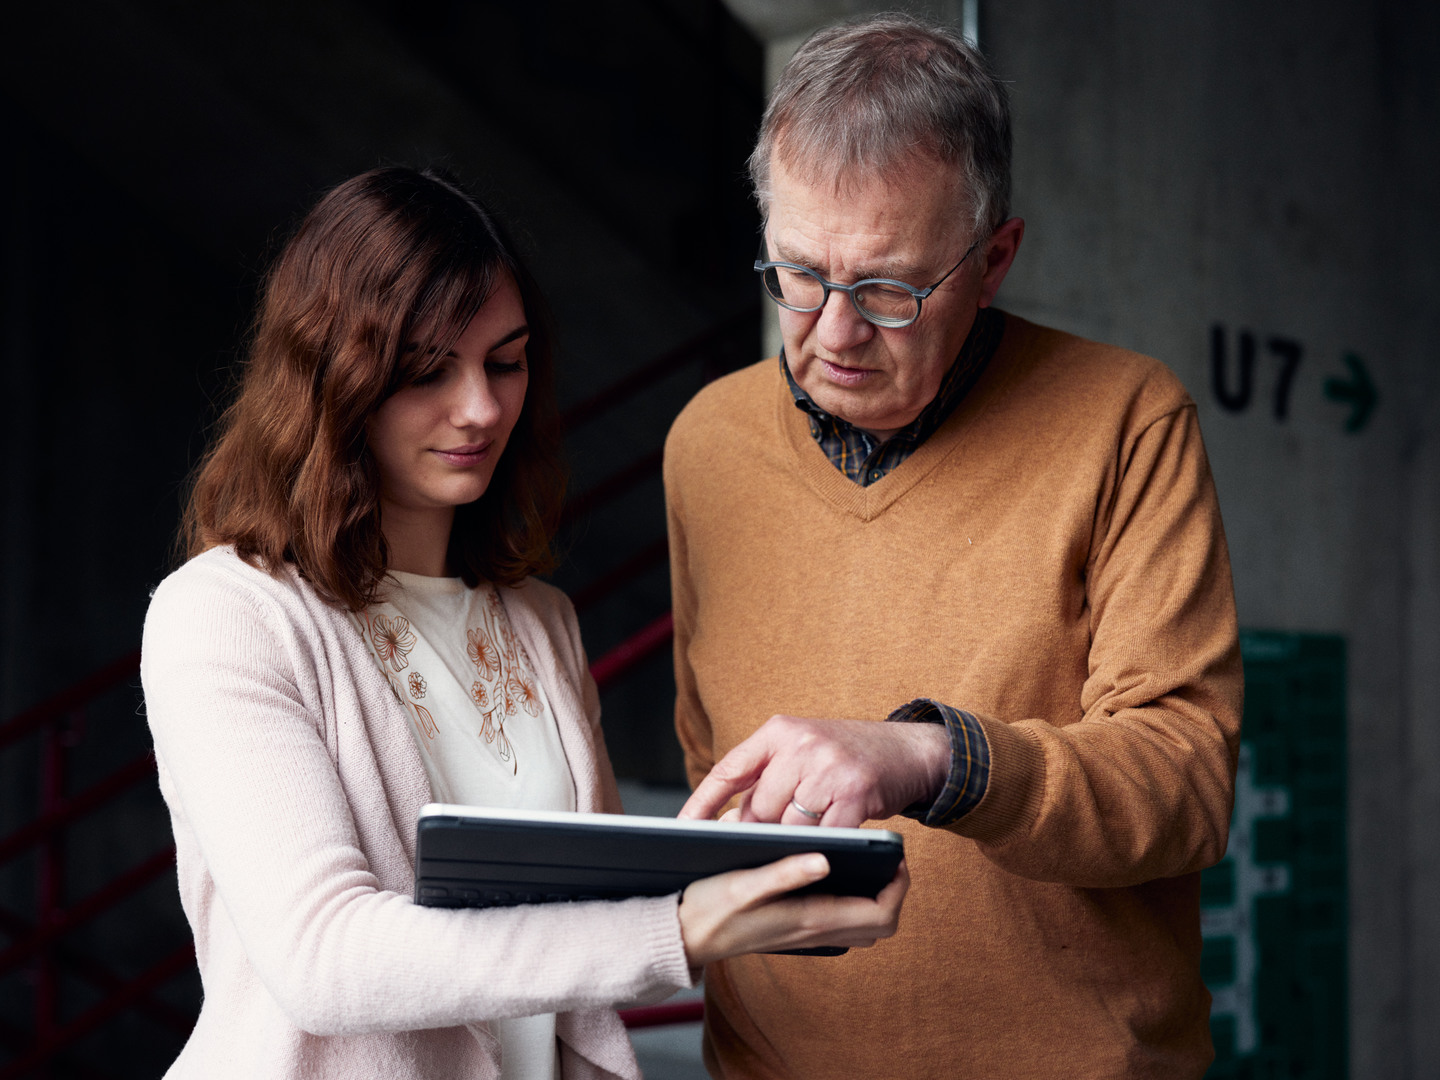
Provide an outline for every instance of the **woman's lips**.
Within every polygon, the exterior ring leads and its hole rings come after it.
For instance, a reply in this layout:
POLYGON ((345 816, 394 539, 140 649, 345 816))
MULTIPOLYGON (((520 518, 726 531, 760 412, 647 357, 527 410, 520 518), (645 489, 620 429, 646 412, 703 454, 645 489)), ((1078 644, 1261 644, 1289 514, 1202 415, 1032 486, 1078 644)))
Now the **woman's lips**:
POLYGON ((487 442, 483 444, 470 444, 442 450, 438 449, 433 451, 441 460, 450 465, 458 467, 466 467, 475 465, 484 460, 488 453, 491 444, 487 442))
POLYGON ((837 384, 848 387, 858 385, 872 374, 871 370, 865 369, 844 367, 822 359, 821 363, 828 379, 837 384))

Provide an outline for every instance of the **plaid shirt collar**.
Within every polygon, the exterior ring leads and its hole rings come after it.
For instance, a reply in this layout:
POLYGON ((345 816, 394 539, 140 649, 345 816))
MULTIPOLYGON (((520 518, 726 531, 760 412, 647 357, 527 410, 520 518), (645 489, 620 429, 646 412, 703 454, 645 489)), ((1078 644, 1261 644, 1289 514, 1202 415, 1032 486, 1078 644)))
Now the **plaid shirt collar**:
POLYGON ((779 363, 797 407, 807 414, 811 433, 829 459, 846 477, 863 487, 878 481, 909 457, 951 414, 977 380, 996 351, 1004 330, 1004 314, 991 306, 979 310, 971 330, 956 360, 947 372, 935 397, 912 422, 883 443, 851 424, 820 409, 791 376, 782 348, 779 363))

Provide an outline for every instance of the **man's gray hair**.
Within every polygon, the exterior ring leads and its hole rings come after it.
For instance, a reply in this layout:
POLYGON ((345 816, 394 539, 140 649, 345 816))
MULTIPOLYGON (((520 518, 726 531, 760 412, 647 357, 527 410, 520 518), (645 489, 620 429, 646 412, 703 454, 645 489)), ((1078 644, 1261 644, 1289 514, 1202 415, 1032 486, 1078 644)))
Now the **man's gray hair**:
POLYGON ((787 170, 811 185, 833 176, 837 187, 855 170, 888 177, 920 154, 957 168, 965 180, 977 235, 986 235, 1009 216, 1011 135, 1008 94, 980 54, 953 30, 898 13, 889 13, 820 30, 805 41, 784 68, 763 118, 757 144, 748 162, 761 212, 769 215, 771 161, 776 153, 787 170))

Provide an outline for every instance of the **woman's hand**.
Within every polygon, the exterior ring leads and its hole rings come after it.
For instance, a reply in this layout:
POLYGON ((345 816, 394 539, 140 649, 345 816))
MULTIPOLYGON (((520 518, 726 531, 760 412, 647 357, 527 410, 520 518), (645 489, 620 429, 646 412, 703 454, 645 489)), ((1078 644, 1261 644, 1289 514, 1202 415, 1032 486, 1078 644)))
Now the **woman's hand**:
POLYGON ((828 860, 818 853, 791 856, 759 868, 729 872, 696 881, 685 889, 679 909, 682 935, 688 960, 695 969, 718 960, 745 953, 825 946, 869 947, 879 939, 895 934, 902 902, 909 885, 908 870, 902 860, 894 879, 873 899, 815 894, 796 897, 783 895, 825 878, 829 872, 828 860))

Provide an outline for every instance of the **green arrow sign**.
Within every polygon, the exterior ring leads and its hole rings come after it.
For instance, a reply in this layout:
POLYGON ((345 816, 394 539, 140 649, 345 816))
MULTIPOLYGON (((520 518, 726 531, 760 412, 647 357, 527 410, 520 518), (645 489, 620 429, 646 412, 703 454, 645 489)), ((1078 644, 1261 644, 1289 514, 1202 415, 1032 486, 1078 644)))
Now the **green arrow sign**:
POLYGON ((1376 388, 1359 356, 1353 353, 1346 353, 1343 358, 1352 376, 1347 380, 1337 377, 1328 378, 1324 385, 1324 393, 1327 399, 1352 406, 1352 411, 1345 423, 1345 431, 1351 433, 1359 432, 1367 424, 1378 398, 1376 388))

